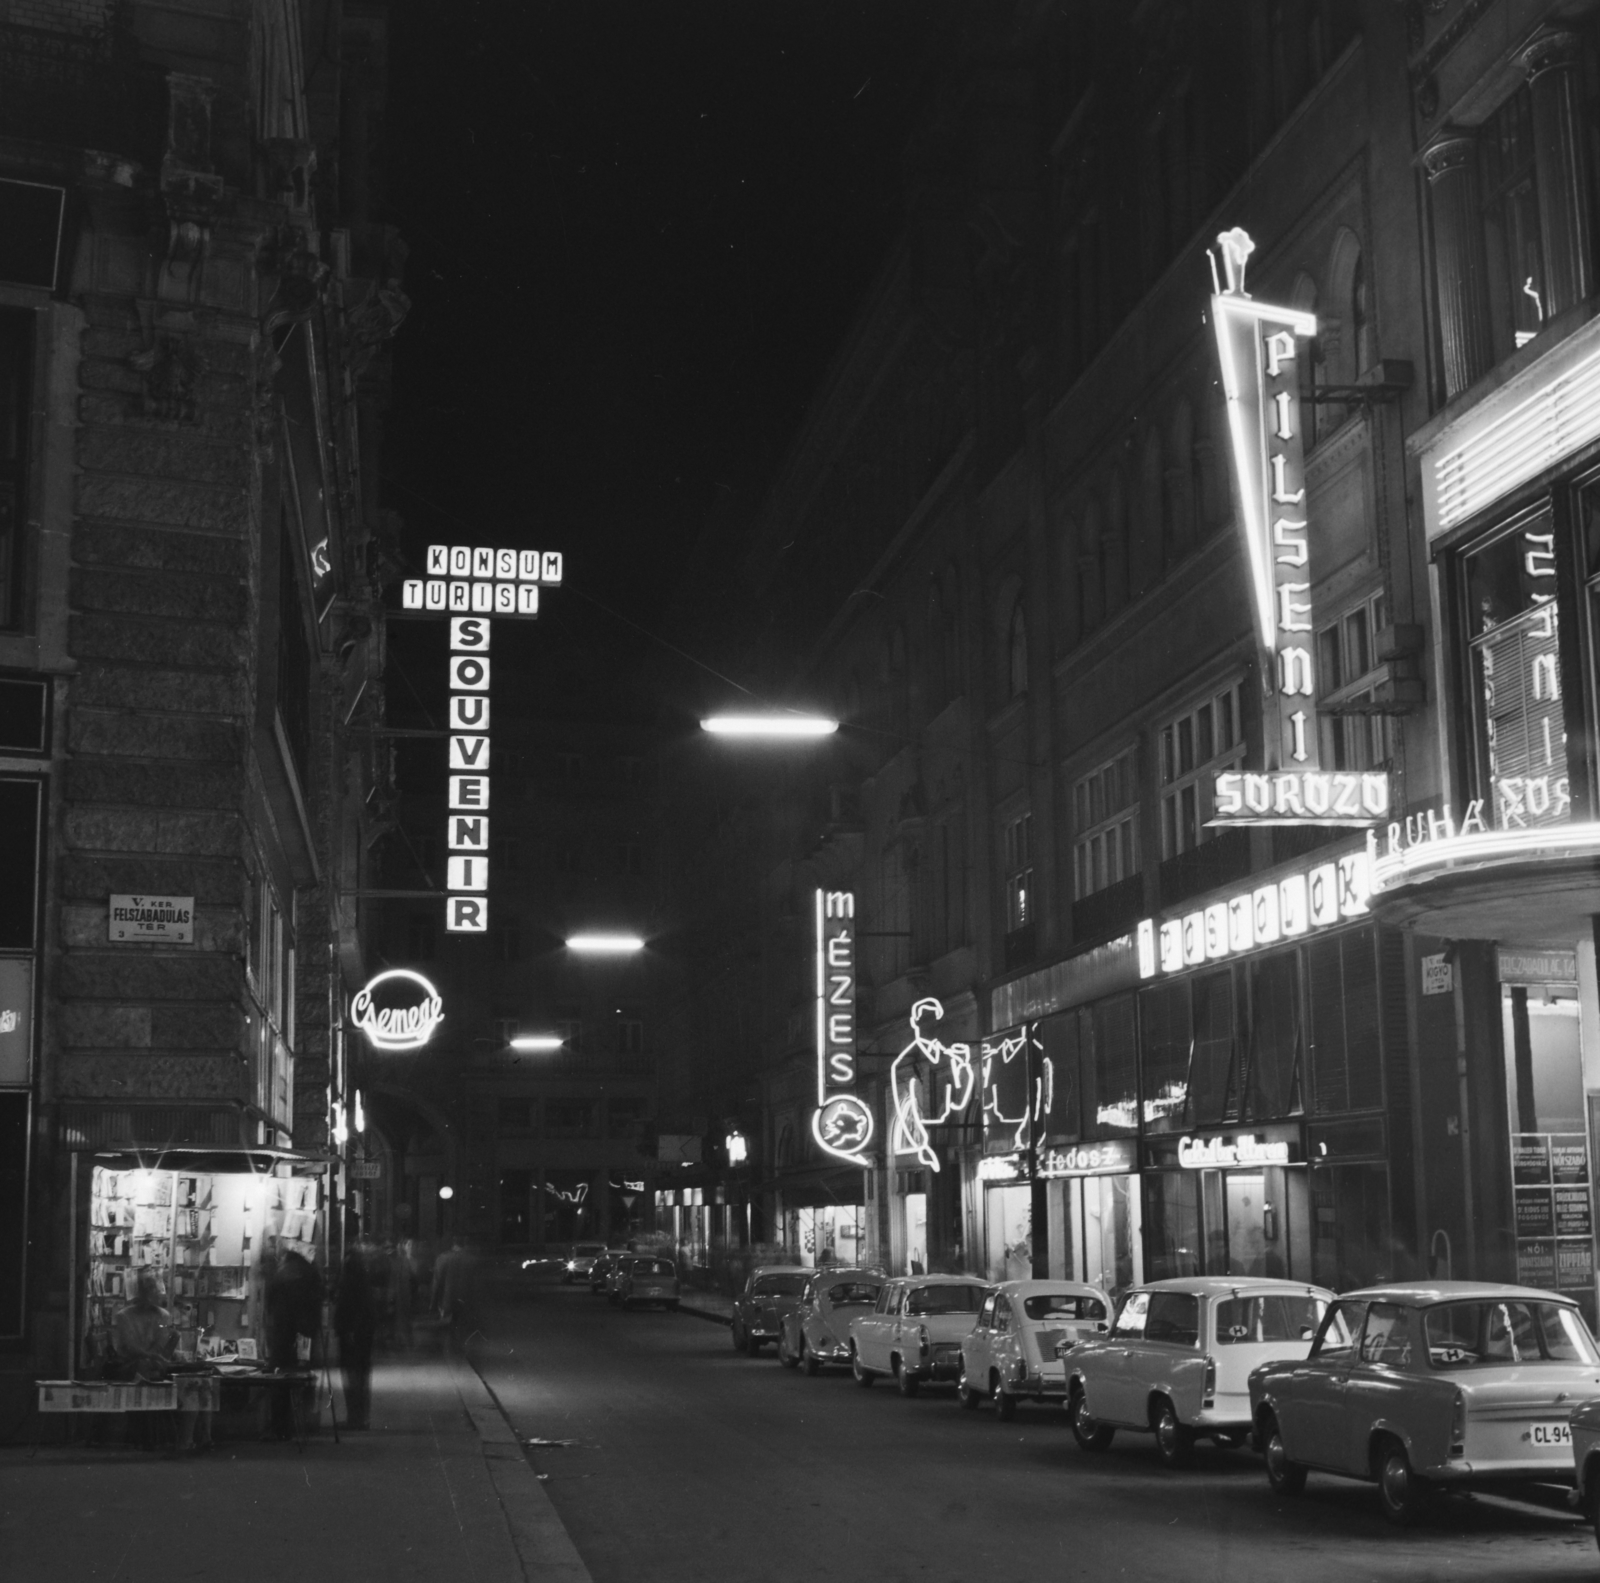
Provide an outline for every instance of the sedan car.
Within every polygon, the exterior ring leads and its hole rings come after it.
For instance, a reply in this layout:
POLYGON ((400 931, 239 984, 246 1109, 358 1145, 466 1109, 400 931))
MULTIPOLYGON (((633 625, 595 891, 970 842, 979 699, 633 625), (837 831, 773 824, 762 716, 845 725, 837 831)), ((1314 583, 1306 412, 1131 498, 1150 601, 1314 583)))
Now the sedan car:
POLYGON ((1308 1357, 1262 1365, 1249 1378, 1253 1417, 1272 1489, 1281 1494, 1297 1494, 1311 1469, 1374 1481, 1385 1516, 1400 1524, 1412 1522, 1436 1489, 1574 1483, 1573 1409, 1600 1394, 1600 1351, 1574 1301, 1541 1290, 1484 1283, 1444 1281, 1374 1286, 1343 1295, 1324 1318, 1308 1357))
POLYGON ((589 1278, 595 1260, 606 1251, 605 1244, 597 1242, 580 1242, 572 1245, 563 1267, 562 1280, 566 1285, 589 1278))
POLYGON ((604 1249, 593 1258, 587 1279, 591 1294, 609 1294, 610 1288, 609 1284, 615 1261, 631 1256, 632 1250, 625 1248, 604 1249))
POLYGON ((853 1375, 859 1385, 869 1388, 879 1374, 893 1376, 902 1395, 915 1396, 926 1381, 954 1381, 960 1377, 962 1346, 974 1326, 990 1287, 974 1277, 925 1275, 887 1280, 874 1308, 855 1317, 850 1324, 853 1375))
POLYGON ((731 1323, 732 1342, 735 1349, 755 1357, 766 1342, 778 1340, 784 1315, 794 1308, 806 1283, 808 1271, 795 1266, 761 1266, 753 1269, 735 1300, 731 1323))
POLYGON ((816 1272, 808 1278, 796 1305, 782 1317, 778 1346, 778 1359, 786 1367, 801 1367, 807 1375, 816 1376, 824 1364, 850 1364, 849 1326, 852 1319, 874 1307, 886 1279, 880 1270, 834 1267, 816 1272))
POLYGON ((679 1284, 676 1266, 671 1259, 653 1255, 634 1255, 618 1261, 621 1268, 617 1285, 618 1300, 624 1309, 649 1303, 658 1303, 671 1310, 679 1307, 679 1284))
POLYGON ((971 1410, 987 1399, 1002 1422, 1012 1419, 1020 1399, 1065 1402, 1066 1396, 1065 1354, 1077 1344, 1107 1332, 1112 1302, 1102 1290, 1082 1283, 1044 1280, 1019 1280, 1003 1283, 988 1296, 963 1347, 957 1393, 962 1406, 971 1410))
POLYGON ((1153 1432, 1161 1460, 1172 1469, 1188 1463, 1196 1439, 1206 1436, 1223 1445, 1240 1445, 1252 1428, 1251 1371, 1272 1360, 1304 1360, 1334 1294, 1303 1283, 1268 1278, 1186 1277, 1148 1283, 1126 1294, 1109 1333, 1102 1339, 1077 1343, 1066 1355, 1069 1422, 1080 1447, 1094 1452, 1106 1449, 1118 1428, 1153 1432))

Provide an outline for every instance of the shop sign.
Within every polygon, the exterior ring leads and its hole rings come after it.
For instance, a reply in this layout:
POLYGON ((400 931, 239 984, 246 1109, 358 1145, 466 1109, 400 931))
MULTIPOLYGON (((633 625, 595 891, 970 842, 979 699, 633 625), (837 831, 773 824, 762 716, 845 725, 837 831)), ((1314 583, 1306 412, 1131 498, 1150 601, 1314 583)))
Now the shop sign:
POLYGON ((1582 1134, 1515 1133, 1511 1137, 1517 1279, 1521 1283, 1566 1292, 1591 1291, 1594 1274, 1593 1220, 1586 1135, 1582 1134))
POLYGON ((1285 1141, 1269 1141, 1258 1137, 1240 1136, 1228 1140, 1222 1137, 1200 1138, 1185 1136, 1178 1143, 1178 1163, 1185 1169, 1205 1169, 1287 1165, 1290 1160, 1290 1145, 1285 1141))
POLYGON ((813 1137, 823 1151, 849 1163, 860 1165, 874 1134, 875 1126, 871 1108, 854 1092, 857 1078, 856 1027, 856 995, 857 989, 855 893, 817 889, 814 897, 816 1003, 817 1106, 812 1117, 813 1137))
POLYGON ((32 957, 0 957, 0 1085, 26 1085, 31 1074, 33 977, 34 967, 32 957))
POLYGON ((372 1160, 355 1160, 348 1163, 348 1176, 354 1180, 378 1180, 382 1174, 382 1166, 380 1161, 372 1160))
POLYGON ((1262 948, 1366 915, 1370 890, 1368 853, 1357 851, 1268 884, 1244 891, 1178 918, 1140 921, 1135 931, 1140 977, 1146 979, 1262 948))
POLYGON ((1508 947, 1499 947, 1497 951, 1498 980, 1504 984, 1530 985, 1553 984, 1576 984, 1578 975, 1576 951, 1558 949, 1548 950, 1508 947))
POLYGON ((388 1052, 404 1052, 424 1047, 443 1018, 442 999, 435 987, 424 976, 407 969, 390 969, 375 976, 352 998, 350 1010, 352 1024, 363 1031, 375 1049, 388 1052))
POLYGON ((1318 766, 1317 701, 1319 697, 1301 411, 1299 345, 1318 331, 1313 313, 1255 301, 1245 289, 1246 266, 1256 244, 1237 227, 1217 237, 1226 279, 1224 287, 1212 255, 1215 292, 1210 301, 1230 436, 1237 516, 1244 538, 1264 681, 1265 774, 1247 776, 1231 771, 1215 778, 1215 825, 1366 824, 1386 815, 1389 799, 1386 775, 1322 775, 1318 766))
POLYGON ((1133 1173, 1136 1168, 1133 1145, 1123 1139, 1045 1150, 1039 1157, 1037 1174, 1042 1180, 1081 1176, 1133 1173))
POLYGON ((980 1158, 977 1168, 977 1176, 980 1181, 991 1183, 1009 1183, 1019 1181, 1024 1174, 1021 1159, 1015 1155, 995 1155, 980 1158))
POLYGON ((109 897, 108 919, 110 940, 114 942, 136 941, 149 942, 193 943, 195 900, 194 896, 171 896, 114 894, 109 897))
POLYGON ((1447 802, 1438 813, 1429 809, 1388 824, 1382 834, 1369 829, 1367 839, 1372 891, 1376 892, 1425 879, 1449 869, 1516 860, 1600 855, 1600 821, 1529 825, 1513 811, 1506 816, 1507 802, 1502 794, 1502 829, 1488 826, 1483 799, 1470 800, 1458 825, 1447 802))
POLYGON ((1421 957, 1422 978, 1421 991, 1425 997, 1452 993, 1454 987, 1453 966, 1446 954, 1440 953, 1421 957))
POLYGON ((565 563, 561 553, 431 544, 426 551, 427 579, 406 579, 402 585, 402 609, 450 618, 448 753, 446 928, 451 933, 485 934, 488 929, 490 766, 490 617, 533 619, 539 614, 540 589, 562 583, 565 563))

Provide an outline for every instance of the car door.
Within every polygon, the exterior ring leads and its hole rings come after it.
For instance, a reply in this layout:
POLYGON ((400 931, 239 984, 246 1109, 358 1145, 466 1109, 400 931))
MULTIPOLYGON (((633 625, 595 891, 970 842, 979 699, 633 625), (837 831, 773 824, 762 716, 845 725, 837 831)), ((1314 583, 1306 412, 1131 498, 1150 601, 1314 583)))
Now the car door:
POLYGON ((896 1282, 886 1287, 879 1304, 871 1316, 861 1322, 858 1348, 863 1366, 882 1372, 888 1372, 890 1342, 904 1296, 904 1287, 896 1282))
POLYGON ((1320 1468, 1339 1470, 1344 1466, 1345 1419, 1345 1390, 1356 1359, 1367 1308, 1366 1301, 1339 1300, 1329 1309, 1306 1361, 1295 1365, 1291 1374, 1277 1376, 1277 1414, 1286 1452, 1291 1460, 1320 1468))
POLYGON ((976 1389, 982 1389, 991 1365, 993 1330, 997 1304, 1003 1300, 998 1293, 990 1293, 983 1301, 975 1327, 962 1345, 968 1382, 976 1389))
POLYGON ((1379 1421, 1395 1422, 1404 1418, 1403 1399, 1411 1395, 1410 1378, 1416 1353, 1413 1311, 1401 1304, 1375 1301, 1369 1306, 1360 1342, 1351 1366, 1339 1410, 1341 1425, 1337 1442, 1340 1470, 1359 1474, 1366 1473, 1372 1426, 1379 1421))
POLYGON ((1152 1395, 1165 1395, 1171 1399, 1181 1419, 1191 1420, 1199 1407, 1204 1366, 1200 1345, 1202 1300, 1198 1294, 1184 1291, 1162 1290, 1151 1293, 1142 1339, 1129 1345, 1127 1422, 1147 1424, 1152 1395))
POLYGON ((1145 1414, 1129 1417, 1134 1388, 1129 1378, 1130 1348, 1142 1344, 1150 1297, 1148 1291, 1135 1291, 1126 1296, 1105 1342, 1095 1344, 1085 1353, 1082 1362, 1086 1401, 1093 1417, 1105 1423, 1145 1423, 1145 1414))
POLYGON ((1001 1381, 1015 1381, 1014 1363, 1020 1351, 1020 1324, 1011 1297, 1005 1294, 996 1294, 996 1305, 990 1346, 991 1368, 998 1370, 1001 1381))

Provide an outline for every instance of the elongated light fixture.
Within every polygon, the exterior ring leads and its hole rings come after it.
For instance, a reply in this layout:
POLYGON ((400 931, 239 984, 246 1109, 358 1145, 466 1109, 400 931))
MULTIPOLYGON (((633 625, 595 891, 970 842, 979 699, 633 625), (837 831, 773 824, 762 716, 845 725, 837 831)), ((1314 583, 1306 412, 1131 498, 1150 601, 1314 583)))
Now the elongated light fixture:
POLYGON ((594 933, 569 936, 565 943, 569 950, 587 954, 606 954, 617 955, 634 953, 644 948, 645 942, 637 935, 594 933))
POLYGON ((769 713, 754 715, 717 715, 701 720, 703 731, 719 736, 780 739, 820 737, 836 733, 839 722, 828 717, 798 713, 769 713))
POLYGON ((522 1035, 510 1040, 510 1048, 519 1051, 550 1051, 562 1048, 565 1042, 560 1036, 552 1034, 522 1035))

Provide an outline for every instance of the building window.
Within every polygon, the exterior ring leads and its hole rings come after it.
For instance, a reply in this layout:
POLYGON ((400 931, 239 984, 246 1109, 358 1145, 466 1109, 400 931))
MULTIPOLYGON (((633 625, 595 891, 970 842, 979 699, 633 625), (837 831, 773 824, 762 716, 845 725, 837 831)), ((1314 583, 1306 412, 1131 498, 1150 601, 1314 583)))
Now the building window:
POLYGON ((501 1097, 498 1102, 497 1129, 500 1133, 530 1133, 534 1126, 534 1103, 531 1099, 522 1097, 501 1097))
POLYGON ((567 1098, 552 1098, 545 1101, 545 1136, 551 1138, 586 1138, 596 1136, 597 1104, 591 1100, 567 1098))
POLYGON ((416 913, 409 916, 407 931, 407 955, 410 960, 431 961, 436 955, 436 921, 432 913, 416 913))
POLYGON ((581 1007, 575 1004, 568 1004, 558 1008, 556 1019, 556 1031, 568 1053, 577 1053, 581 1051, 583 1043, 583 1021, 581 1007))
POLYGON ((613 1097, 607 1100, 607 1135, 613 1138, 622 1138, 635 1135, 643 1125, 649 1113, 649 1100, 639 1097, 613 1097))
POLYGON ((491 935, 495 960, 505 963, 519 961, 521 954, 521 938, 520 921, 515 915, 491 923, 491 935))
POLYGON ((1189 850, 1211 837, 1206 823, 1213 816, 1213 778, 1218 772, 1242 765, 1245 752, 1241 714, 1242 687, 1235 682, 1161 728, 1158 735, 1161 793, 1162 857, 1167 859, 1189 850))
POLYGON ((625 1014, 619 1017, 617 1024, 617 1049, 619 1054, 633 1056, 642 1055, 644 1051, 644 1023, 638 1016, 625 1014))
POLYGON ((1481 193, 1497 338, 1509 332, 1512 344, 1519 348, 1538 333, 1545 317, 1544 261, 1540 236, 1539 196, 1536 182, 1532 96, 1527 85, 1517 90, 1485 123, 1479 138, 1481 193))
POLYGON ((1012 820, 1004 828, 1004 847, 1007 933, 1014 934, 1029 927, 1034 919, 1031 812, 1012 820))
POLYGON ((1009 621, 1007 639, 1007 698, 1015 698, 1024 695, 1028 687, 1028 655, 1026 623, 1020 596, 1012 608, 1009 621))
POLYGON ((1368 598, 1317 632, 1317 652, 1322 714, 1320 724, 1323 767, 1339 770, 1367 770, 1382 766, 1392 758, 1391 726, 1386 716, 1369 712, 1376 687, 1383 678, 1376 656, 1376 637, 1387 621, 1385 597, 1380 593, 1368 598))
POLYGON ((32 314, 18 311, 0 311, 0 627, 13 627, 20 621, 21 533, 26 514, 25 497, 31 399, 32 314))
POLYGON ((1130 748, 1076 783, 1073 794, 1074 845, 1073 852, 1073 892, 1075 901, 1122 881, 1138 871, 1137 836, 1138 791, 1134 750, 1130 748))

